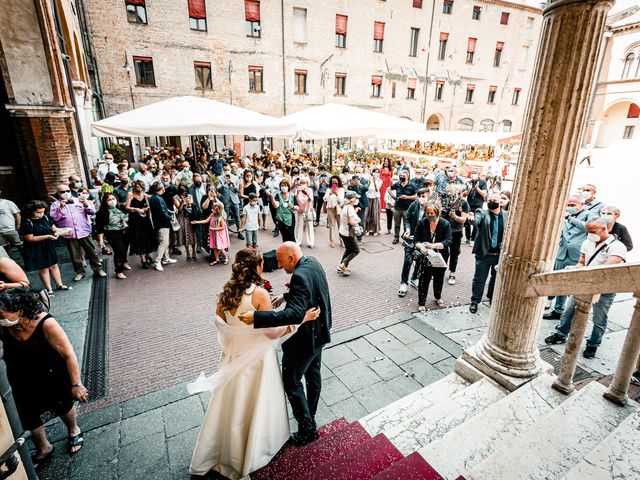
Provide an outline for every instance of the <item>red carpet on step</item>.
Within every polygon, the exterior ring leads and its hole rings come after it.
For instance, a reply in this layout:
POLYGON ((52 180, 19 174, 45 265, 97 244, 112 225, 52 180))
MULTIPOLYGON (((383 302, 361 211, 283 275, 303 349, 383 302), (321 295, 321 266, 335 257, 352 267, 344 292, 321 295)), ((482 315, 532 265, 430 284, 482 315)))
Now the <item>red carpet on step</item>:
POLYGON ((395 463, 385 470, 376 475, 372 480, 445 480, 418 452, 414 452, 398 462, 395 463))
POLYGON ((402 459, 403 455, 396 448, 382 433, 375 437, 360 444, 338 457, 331 460, 302 478, 306 480, 370 480, 378 473, 384 470, 394 463, 402 459))
POLYGON ((338 456, 359 444, 371 438, 358 422, 349 425, 345 419, 341 418, 319 428, 320 439, 303 447, 296 447, 287 443, 268 465, 250 475, 252 480, 268 480, 293 479, 301 476, 320 466, 334 457, 338 456))

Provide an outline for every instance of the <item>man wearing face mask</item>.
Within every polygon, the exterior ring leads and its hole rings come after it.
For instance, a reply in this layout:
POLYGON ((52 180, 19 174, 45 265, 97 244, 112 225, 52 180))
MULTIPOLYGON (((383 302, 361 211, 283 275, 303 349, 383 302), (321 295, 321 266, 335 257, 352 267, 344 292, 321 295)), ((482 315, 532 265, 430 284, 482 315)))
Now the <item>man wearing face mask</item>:
MULTIPOLYGON (((555 262, 554 270, 560 270, 577 264, 580 258, 580 250, 583 243, 587 237, 585 226, 587 222, 598 217, 594 212, 590 212, 584 208, 584 203, 581 196, 571 195, 568 200, 558 251, 555 262)), ((566 296, 555 297, 555 302, 552 310, 542 317, 547 320, 559 320, 563 312, 566 296)))
MULTIPOLYGON (((280 182, 282 181, 282 177, 277 174, 275 165, 272 164, 269 168, 268 176, 265 180, 266 194, 273 196, 277 195, 280 189, 280 182)), ((277 221, 276 216, 277 213, 275 208, 270 200, 268 201, 269 209, 271 214, 272 220, 275 226, 274 230, 272 232, 274 238, 279 237, 279 230, 277 221)))
POLYGON ((98 168, 97 175, 100 180, 104 182, 107 173, 112 172, 117 175, 118 171, 117 166, 114 161, 113 156, 105 149, 104 157, 104 161, 98 164, 98 168))
POLYGON ((69 229, 70 233, 63 235, 72 260, 75 272, 74 281, 79 281, 86 275, 82 253, 84 251, 84 257, 89 261, 94 274, 103 277, 107 276, 102 267, 102 262, 98 255, 94 244, 91 238, 92 229, 91 218, 97 212, 89 200, 84 198, 74 199, 71 194, 69 187, 65 184, 60 184, 56 190, 57 200, 51 205, 50 214, 59 229, 69 229))
MULTIPOLYGON (((405 218, 405 224, 406 228, 404 236, 408 238, 414 235, 414 231, 424 214, 424 208, 429 201, 428 189, 422 188, 417 193, 417 199, 410 205, 405 218)), ((405 249, 401 277, 401 282, 398 294, 399 297, 403 297, 406 295, 411 267, 414 263, 414 251, 413 242, 405 243, 405 249)), ((416 262, 411 280, 411 284, 414 288, 418 288, 418 265, 416 262)))
POLYGON ((225 210, 227 217, 227 225, 231 225, 232 220, 236 226, 238 237, 241 241, 245 239, 241 232, 240 228, 241 222, 240 209, 239 180, 236 176, 232 174, 232 170, 231 165, 224 165, 223 176, 218 179, 218 197, 225 206, 225 210))
POLYGON ((595 198, 596 194, 596 187, 592 184, 587 184, 581 188, 581 194, 584 201, 584 208, 595 216, 595 217, 600 216, 601 212, 605 205, 604 203, 600 201, 595 198))
POLYGON ((395 199, 394 214, 393 220, 394 224, 394 238, 392 242, 394 244, 400 243, 399 242, 401 223, 402 222, 404 230, 407 230, 406 219, 407 211, 413 201, 415 201, 417 197, 417 190, 414 184, 409 181, 409 175, 407 171, 401 168, 400 172, 399 181, 392 185, 390 191, 391 196, 395 199))
POLYGON ((472 295, 469 310, 472 314, 478 311, 478 304, 482 301, 487 277, 491 274, 487 292, 487 296, 491 302, 495 283, 496 267, 498 263, 505 230, 507 225, 507 213, 500 208, 500 195, 492 192, 488 197, 487 210, 481 209, 476 210, 474 217, 476 222, 477 231, 476 240, 472 251, 475 256, 475 270, 472 285, 472 295))
MULTIPOLYGON (((467 201, 469 205, 469 211, 474 212, 478 209, 481 209, 488 195, 488 186, 486 180, 481 179, 477 171, 473 171, 470 176, 470 180, 466 185, 467 191, 468 189, 467 201)), ((477 229, 476 229, 474 220, 469 220, 471 224, 472 228, 471 234, 469 239, 472 246, 475 239, 477 229)))
POLYGON ((191 171, 189 162, 186 161, 182 163, 182 168, 176 176, 175 181, 176 185, 185 185, 189 188, 193 183, 193 177, 194 173, 191 171))
MULTIPOLYGON (((580 251, 580 258, 575 267, 610 265, 620 264, 626 260, 627 250, 623 244, 608 232, 606 221, 600 217, 588 222, 586 226, 587 238, 582 244, 580 251)), ((615 297, 615 293, 600 294, 600 299, 592 307, 593 329, 582 356, 593 359, 602 340, 603 335, 606 330, 608 321, 608 314, 615 297)), ((571 295, 567 300, 558 326, 555 333, 545 339, 545 344, 560 344, 565 342, 569 334, 578 301, 571 295)))
POLYGON ((435 181, 436 185, 436 191, 440 197, 440 201, 443 209, 447 210, 449 207, 449 195, 450 197, 449 189, 451 185, 455 185, 458 189, 462 189, 464 186, 464 182, 457 174, 457 166, 451 165, 446 168, 446 174, 441 173, 437 176, 435 181))

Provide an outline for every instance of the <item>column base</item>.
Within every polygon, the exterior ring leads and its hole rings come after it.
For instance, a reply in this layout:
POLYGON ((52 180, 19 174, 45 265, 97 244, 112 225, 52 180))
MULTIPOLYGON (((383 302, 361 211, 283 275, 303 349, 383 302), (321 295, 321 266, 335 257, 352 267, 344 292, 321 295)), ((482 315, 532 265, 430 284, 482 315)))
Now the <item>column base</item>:
POLYGON ((495 369, 481 359, 483 357, 478 353, 481 346, 481 342, 465 350, 460 358, 455 362, 454 371, 468 381, 475 382, 483 378, 488 378, 496 382, 509 391, 514 391, 543 373, 553 373, 553 366, 538 358, 535 363, 535 369, 531 369, 531 374, 527 376, 520 375, 516 376, 495 369))

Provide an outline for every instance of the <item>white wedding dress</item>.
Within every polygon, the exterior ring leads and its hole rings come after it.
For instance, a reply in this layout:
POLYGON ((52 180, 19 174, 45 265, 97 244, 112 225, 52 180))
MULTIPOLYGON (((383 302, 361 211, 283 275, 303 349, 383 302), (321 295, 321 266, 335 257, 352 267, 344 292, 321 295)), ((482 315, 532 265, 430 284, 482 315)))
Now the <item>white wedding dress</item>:
POLYGON ((189 388, 191 393, 208 389, 212 390, 212 396, 196 444, 189 472, 198 475, 204 475, 212 469, 231 479, 242 478, 267 464, 289 438, 290 431, 283 384, 275 348, 280 343, 285 327, 269 329, 256 329, 251 325, 244 324, 238 317, 243 312, 256 310, 252 304, 253 285, 244 295, 234 316, 225 311, 226 322, 217 317, 218 332, 222 349, 222 357, 219 371, 207 379, 202 376, 189 388), (191 387, 200 382, 208 382, 208 387, 191 387))

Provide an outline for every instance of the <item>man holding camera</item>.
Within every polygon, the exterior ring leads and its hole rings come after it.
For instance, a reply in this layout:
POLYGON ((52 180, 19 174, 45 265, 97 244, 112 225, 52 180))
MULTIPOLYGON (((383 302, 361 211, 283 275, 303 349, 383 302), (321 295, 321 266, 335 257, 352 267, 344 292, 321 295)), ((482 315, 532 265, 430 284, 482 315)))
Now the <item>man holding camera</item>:
POLYGON ((75 272, 74 281, 79 281, 86 275, 82 253, 84 251, 84 257, 89 261, 94 274, 103 277, 107 276, 102 267, 102 262, 99 257, 91 237, 92 229, 91 218, 96 212, 93 204, 83 195, 79 195, 78 199, 74 199, 68 185, 60 184, 56 190, 57 200, 51 205, 50 214, 57 227, 67 232, 63 235, 72 260, 75 272))
POLYGON ((225 206, 225 210, 227 217, 227 225, 231 225, 232 217, 236 227, 239 240, 244 240, 244 237, 241 232, 240 227, 241 223, 240 210, 239 179, 231 173, 231 165, 225 164, 223 171, 223 176, 218 181, 218 190, 219 198, 225 206))

